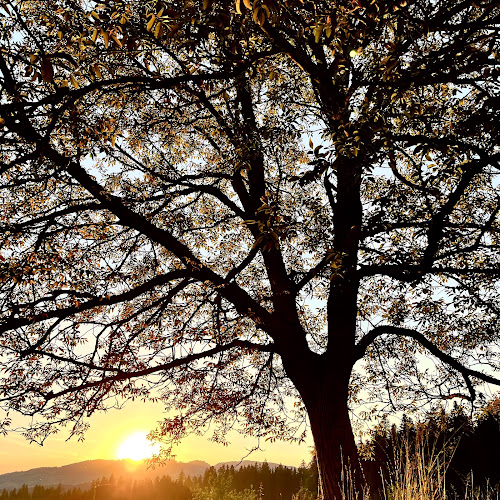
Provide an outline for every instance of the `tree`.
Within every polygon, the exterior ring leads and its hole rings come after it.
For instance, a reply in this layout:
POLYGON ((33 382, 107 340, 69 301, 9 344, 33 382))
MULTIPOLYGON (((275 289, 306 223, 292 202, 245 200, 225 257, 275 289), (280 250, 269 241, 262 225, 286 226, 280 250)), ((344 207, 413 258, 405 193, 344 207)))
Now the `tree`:
POLYGON ((307 414, 316 448, 324 498, 339 497, 342 463, 359 470, 349 412, 360 400, 385 401, 394 409, 434 399, 474 399, 478 382, 498 383, 499 171, 499 11, 495 1, 483 0, 273 0, 73 1, 11 1, 2 3, 0 70, 2 74, 1 340, 3 372, 0 393, 2 408, 36 416, 26 437, 41 441, 57 427, 72 423, 71 434, 84 433, 87 415, 134 398, 157 398, 178 415, 161 424, 155 435, 177 440, 192 430, 215 429, 212 439, 224 442, 226 430, 236 428, 259 439, 302 439, 307 414))
POLYGON ((206 471, 203 480, 203 487, 193 490, 193 500, 256 500, 257 496, 255 491, 252 486, 239 491, 234 486, 234 469, 224 468, 217 471, 212 467, 206 471))

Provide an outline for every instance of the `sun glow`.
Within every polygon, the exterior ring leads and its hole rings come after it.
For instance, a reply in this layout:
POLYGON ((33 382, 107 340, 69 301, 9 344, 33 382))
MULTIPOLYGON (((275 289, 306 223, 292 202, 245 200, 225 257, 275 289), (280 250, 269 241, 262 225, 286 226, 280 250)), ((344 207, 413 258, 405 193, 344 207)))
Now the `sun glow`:
POLYGON ((147 432, 136 432, 125 439, 119 447, 117 451, 117 455, 118 459, 130 459, 136 461, 140 461, 151 457, 159 452, 159 445, 151 443, 147 438, 147 432))

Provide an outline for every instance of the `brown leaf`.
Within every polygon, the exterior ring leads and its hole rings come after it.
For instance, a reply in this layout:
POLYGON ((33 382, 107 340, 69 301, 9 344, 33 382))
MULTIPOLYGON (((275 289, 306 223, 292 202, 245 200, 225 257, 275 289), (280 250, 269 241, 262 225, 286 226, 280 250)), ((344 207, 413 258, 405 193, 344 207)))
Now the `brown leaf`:
POLYGON ((41 73, 43 81, 48 83, 52 81, 54 76, 54 72, 52 64, 49 57, 45 57, 42 59, 41 66, 41 73))

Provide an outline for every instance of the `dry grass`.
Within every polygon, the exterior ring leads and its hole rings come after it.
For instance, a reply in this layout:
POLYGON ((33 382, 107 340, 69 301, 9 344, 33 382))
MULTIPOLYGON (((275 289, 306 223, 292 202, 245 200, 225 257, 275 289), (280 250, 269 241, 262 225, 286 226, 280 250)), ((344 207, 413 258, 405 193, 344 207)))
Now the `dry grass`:
POLYGON ((454 444, 446 441, 441 448, 437 447, 437 439, 430 440, 424 428, 418 430, 411 443, 409 436, 405 435, 395 448, 394 456, 390 461, 392 465, 388 482, 384 484, 384 498, 388 500, 445 500, 449 498, 445 478, 445 474, 455 450, 454 444))
MULTIPOLYGON (((418 432, 411 439, 407 436, 400 441, 395 448, 394 457, 387 457, 390 464, 388 477, 382 477, 382 485, 381 500, 500 500, 499 489, 488 486, 484 487, 474 485, 472 474, 464 481, 465 491, 464 496, 459 496, 446 484, 445 475, 457 446, 451 442, 446 442, 438 449, 435 438, 431 440, 425 432, 418 432)), ((342 491, 342 500, 374 500, 375 496, 365 490, 360 492, 354 483, 349 467, 344 466, 341 485, 342 491)))
POLYGON ((370 500, 370 496, 368 490, 364 489, 361 492, 353 479, 352 468, 351 470, 350 464, 343 464, 340 487, 341 485, 342 500, 370 500))

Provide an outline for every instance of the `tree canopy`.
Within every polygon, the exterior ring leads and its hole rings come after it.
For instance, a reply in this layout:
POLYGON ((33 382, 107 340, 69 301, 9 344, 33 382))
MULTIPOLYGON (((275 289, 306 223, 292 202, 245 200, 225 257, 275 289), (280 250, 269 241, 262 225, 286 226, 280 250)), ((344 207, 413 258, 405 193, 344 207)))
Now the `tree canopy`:
POLYGON ((55 429, 70 424, 70 434, 81 435, 91 414, 136 398, 161 400, 172 416, 160 424, 156 434, 178 442, 187 432, 210 430, 210 438, 223 443, 230 428, 261 439, 303 439, 307 417, 315 443, 325 499, 339 496, 340 470, 346 459, 358 466, 348 410, 368 400, 393 409, 453 398, 474 400, 479 382, 499 383, 499 241, 500 13, 496 2, 487 0, 206 0, 142 1, 14 0, 0 3, 1 130, 0 285, 1 409, 35 417, 26 437, 41 442, 55 429))

